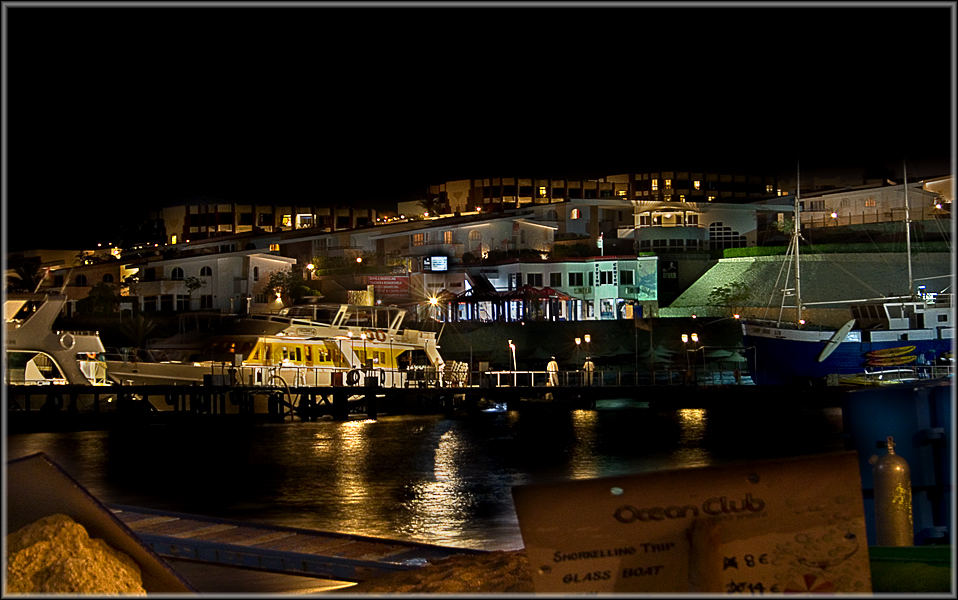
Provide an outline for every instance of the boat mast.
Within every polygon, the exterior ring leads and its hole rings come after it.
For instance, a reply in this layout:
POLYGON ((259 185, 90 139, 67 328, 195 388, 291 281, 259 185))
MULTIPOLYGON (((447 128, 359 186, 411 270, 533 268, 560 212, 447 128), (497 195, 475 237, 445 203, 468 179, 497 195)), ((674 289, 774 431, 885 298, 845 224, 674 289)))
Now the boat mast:
POLYGON ((796 322, 800 323, 802 319, 802 308, 800 288, 799 238, 800 236, 800 169, 797 163, 796 182, 796 192, 794 204, 794 229, 793 238, 794 250, 793 254, 795 273, 795 292, 797 312, 796 322))
POLYGON ((906 241, 906 253, 908 281, 908 296, 911 297, 914 295, 914 284, 911 258, 910 219, 909 206, 907 190, 907 167, 903 161, 904 195, 905 217, 906 241))

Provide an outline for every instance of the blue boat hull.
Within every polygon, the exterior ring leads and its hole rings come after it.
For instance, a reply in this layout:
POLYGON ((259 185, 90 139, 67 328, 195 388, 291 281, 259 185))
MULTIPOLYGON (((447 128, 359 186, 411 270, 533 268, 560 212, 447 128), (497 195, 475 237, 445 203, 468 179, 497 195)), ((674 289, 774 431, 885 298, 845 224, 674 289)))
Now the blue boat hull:
POLYGON ((910 346, 916 347, 902 356, 915 356, 913 361, 900 365, 905 367, 917 364, 934 364, 939 357, 952 350, 952 340, 941 339, 877 342, 843 342, 822 362, 818 362, 818 358, 826 342, 810 342, 745 334, 742 341, 747 348, 754 348, 754 353, 748 351, 753 380, 760 385, 805 385, 833 374, 843 375, 860 373, 868 368, 895 367, 893 364, 882 365, 870 364, 867 352, 910 346))

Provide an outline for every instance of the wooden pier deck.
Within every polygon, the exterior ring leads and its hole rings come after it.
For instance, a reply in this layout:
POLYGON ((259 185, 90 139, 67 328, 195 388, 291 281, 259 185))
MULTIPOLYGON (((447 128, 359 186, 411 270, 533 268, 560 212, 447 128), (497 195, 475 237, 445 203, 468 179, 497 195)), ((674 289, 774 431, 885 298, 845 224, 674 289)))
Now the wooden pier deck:
POLYGON ((359 582, 385 573, 418 568, 449 556, 465 554, 481 554, 480 550, 447 547, 428 544, 306 529, 252 523, 121 505, 108 505, 109 509, 147 545, 160 556, 174 560, 300 576, 343 582, 359 582))
POLYGON ((788 405, 808 407, 841 406, 848 389, 838 386, 818 388, 811 395, 807 389, 742 385, 717 385, 481 386, 403 388, 371 387, 311 387, 277 388, 240 386, 180 385, 89 386, 46 385, 7 385, 7 415, 10 432, 57 430, 64 428, 95 428, 134 423, 178 423, 204 419, 273 422, 313 421, 323 419, 377 418, 386 415, 423 414, 465 414, 498 405, 513 410, 553 408, 559 410, 594 409, 600 400, 630 398, 653 410, 696 408, 744 409, 788 405))

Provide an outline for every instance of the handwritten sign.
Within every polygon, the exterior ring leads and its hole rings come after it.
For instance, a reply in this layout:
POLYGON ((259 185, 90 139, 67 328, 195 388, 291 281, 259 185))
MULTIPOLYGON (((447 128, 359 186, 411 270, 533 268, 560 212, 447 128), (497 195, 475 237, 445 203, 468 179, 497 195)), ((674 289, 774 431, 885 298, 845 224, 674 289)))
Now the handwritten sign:
POLYGON ((871 593, 871 581, 858 461, 855 451, 832 454, 669 471, 512 488, 536 593, 627 592, 690 592, 755 595, 793 593, 871 593))

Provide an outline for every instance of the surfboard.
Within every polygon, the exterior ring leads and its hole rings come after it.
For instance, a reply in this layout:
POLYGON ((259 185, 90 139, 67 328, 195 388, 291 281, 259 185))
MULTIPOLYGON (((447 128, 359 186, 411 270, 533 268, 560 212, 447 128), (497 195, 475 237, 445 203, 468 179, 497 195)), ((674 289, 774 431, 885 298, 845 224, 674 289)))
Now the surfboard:
POLYGON ((844 340, 849 331, 851 330, 855 323, 855 319, 851 319, 839 328, 826 343, 818 357, 818 362, 822 362, 832 353, 833 353, 844 340))
POLYGON ((866 357, 871 358, 881 358, 897 356, 913 352, 917 347, 913 345, 906 346, 870 351, 865 354, 866 357))
POLYGON ((907 364, 913 362, 918 358, 914 355, 904 355, 900 356, 879 358, 872 358, 868 360, 866 364, 869 366, 893 366, 907 364))

